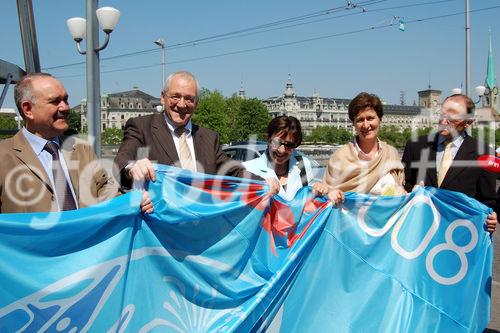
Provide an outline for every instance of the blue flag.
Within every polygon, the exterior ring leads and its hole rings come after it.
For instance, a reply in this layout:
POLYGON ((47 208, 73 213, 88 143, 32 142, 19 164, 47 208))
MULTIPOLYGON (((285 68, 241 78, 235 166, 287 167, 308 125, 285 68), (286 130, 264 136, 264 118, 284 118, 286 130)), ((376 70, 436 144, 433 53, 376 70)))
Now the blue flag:
POLYGON ((256 331, 307 332, 328 331, 343 332, 368 330, 409 332, 422 331, 480 331, 487 325, 489 318, 492 249, 490 237, 482 227, 488 211, 485 206, 458 193, 421 188, 404 197, 375 197, 348 193, 343 207, 335 208, 324 198, 312 198, 309 187, 302 189, 292 201, 267 197, 265 183, 242 179, 195 174, 171 167, 158 166, 157 181, 148 186, 156 210, 150 215, 141 215, 139 209, 141 192, 134 192, 93 207, 58 213, 0 214, 0 332, 245 332, 256 331))

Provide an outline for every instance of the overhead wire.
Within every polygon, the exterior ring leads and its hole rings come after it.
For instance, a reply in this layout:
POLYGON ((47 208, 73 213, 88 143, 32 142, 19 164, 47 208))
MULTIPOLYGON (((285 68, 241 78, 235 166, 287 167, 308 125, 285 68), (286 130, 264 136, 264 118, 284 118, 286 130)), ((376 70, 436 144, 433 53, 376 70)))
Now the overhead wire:
MULTIPOLYGON (((179 43, 168 45, 164 48, 167 50, 197 45, 211 41, 215 41, 228 39, 229 36, 233 36, 232 38, 240 37, 242 33, 274 26, 296 21, 307 19, 323 15, 328 15, 334 12, 346 10, 346 6, 338 6, 340 7, 331 8, 306 14, 263 24, 251 27, 214 35, 179 43)), ((137 51, 102 58, 101 61, 112 60, 125 57, 146 54, 146 53, 159 52, 160 48, 153 48, 137 51)), ((47 70, 75 66, 76 65, 86 64, 82 60, 81 62, 45 67, 42 69, 47 70)), ((389 1, 391 0, 372 0, 358 3, 361 6, 367 6, 383 2, 389 1)))
MULTIPOLYGON (((233 38, 237 38, 284 29, 321 22, 334 19, 350 16, 363 14, 365 12, 358 12, 345 14, 311 21, 292 24, 277 27, 264 30, 260 30, 265 27, 270 27, 275 25, 279 25, 293 21, 302 20, 306 18, 316 17, 320 15, 324 15, 339 11, 346 10, 345 6, 341 7, 337 7, 315 12, 303 15, 264 24, 252 27, 221 34, 214 35, 194 40, 173 44, 165 47, 166 50, 196 46, 209 43, 221 41, 233 38), (261 31, 252 31, 253 30, 259 30, 261 31)), ((396 9, 429 5, 433 5, 448 2, 458 1, 456 0, 442 0, 440 1, 432 1, 420 3, 402 5, 376 9, 370 9, 370 13, 396 9)), ((102 58, 101 61, 115 60, 121 58, 159 52, 161 49, 153 48, 126 53, 102 58)), ((42 68, 45 70, 55 69, 85 64, 85 61, 78 62, 42 68)), ((384 2, 390 0, 379 0, 377 1, 369 1, 360 3, 358 6, 366 6, 384 2)))
MULTIPOLYGON (((226 56, 246 53, 298 44, 336 37, 354 34, 374 30, 378 30, 395 26, 394 22, 376 26, 372 26, 359 29, 331 34, 288 42, 281 43, 246 49, 227 52, 211 55, 191 58, 174 61, 166 62, 166 64, 174 64, 197 61, 216 58, 226 56)), ((417 19, 411 19, 405 20, 405 24, 414 23, 418 23, 464 14, 464 11, 417 19)), ((160 66, 159 62, 158 64, 154 64, 124 68, 106 71, 102 71, 101 73, 108 73, 125 71, 141 69, 160 66)), ((499 8, 500 8, 500 5, 472 10, 469 12, 477 12, 499 8)), ((85 76, 82 74, 77 74, 79 75, 58 76, 61 78, 85 76)), ((454 1, 452 0, 443 0, 446 1, 454 1)))
MULTIPOLYGON (((346 8, 346 6, 341 6, 294 17, 280 20, 256 26, 215 35, 170 45, 165 47, 166 50, 196 46, 209 43, 221 41, 233 38, 238 38, 267 32, 295 27, 349 16, 362 14, 368 12, 366 11, 344 14, 326 18, 305 22, 290 24, 283 26, 279 26, 285 23, 294 22, 337 12, 343 11, 347 9, 364 8, 363 6, 368 6, 391 0, 377 0, 375 1, 367 1, 356 4, 351 8, 346 8), (261 30, 266 27, 277 26, 279 27, 261 30)), ((411 7, 426 5, 431 5, 454 1, 458 0, 441 0, 439 1, 432 1, 420 3, 403 5, 376 9, 370 9, 369 12, 374 12, 411 7)), ((143 50, 102 58, 101 61, 113 60, 126 57, 139 55, 161 51, 157 47, 149 49, 143 50)), ((43 68, 45 70, 62 68, 85 64, 85 61, 80 62, 54 66, 43 68)))
MULTIPOLYGON (((195 44, 198 45, 225 40, 235 38, 245 37, 251 35, 263 33, 284 29, 316 23, 339 18, 362 14, 366 12, 354 12, 356 13, 351 13, 334 16, 332 17, 324 18, 306 22, 297 23, 289 25, 272 28, 260 31, 251 32, 243 34, 236 36, 229 36, 224 38, 202 42, 195 44)), ((424 5, 429 5, 433 4, 447 2, 456 1, 458 0, 443 0, 439 1, 433 1, 411 5, 403 5, 399 6, 389 7, 378 9, 371 9, 370 13, 395 9, 424 5)), ((183 45, 179 47, 184 47, 195 46, 194 45, 183 45)), ((174 48, 179 48, 177 47, 171 47, 174 48)), ((155 50, 158 51, 158 49, 155 50)))

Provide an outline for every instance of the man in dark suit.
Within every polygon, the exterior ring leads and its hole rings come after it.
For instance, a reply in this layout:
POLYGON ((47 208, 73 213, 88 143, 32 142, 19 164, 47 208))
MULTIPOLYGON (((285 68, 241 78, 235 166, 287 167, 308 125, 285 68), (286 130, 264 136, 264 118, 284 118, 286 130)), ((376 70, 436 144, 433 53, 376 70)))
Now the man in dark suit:
POLYGON ((118 194, 118 187, 116 183, 98 163, 90 145, 84 141, 62 135, 68 128, 68 116, 69 112, 68 95, 63 85, 48 73, 34 73, 26 76, 16 84, 14 94, 15 102, 26 125, 13 137, 0 142, 0 213, 29 212, 43 212, 71 210, 91 205, 112 198, 118 194))
MULTIPOLYGON (((129 119, 126 124, 123 142, 115 158, 115 162, 119 168, 122 186, 130 188, 133 181, 155 180, 156 175, 151 160, 162 164, 173 165, 189 170, 211 174, 218 174, 238 177, 255 178, 239 163, 230 159, 221 149, 218 134, 212 130, 195 125, 191 122, 191 118, 196 109, 198 98, 198 83, 194 75, 188 72, 183 71, 171 74, 166 80, 164 89, 161 94, 161 102, 165 111, 160 114, 155 114, 129 119)), ((280 186, 275 179, 266 180, 270 187, 270 194, 276 194, 280 186)))
MULTIPOLYGON (((495 184, 496 175, 479 167, 476 161, 480 155, 490 153, 484 145, 467 134, 465 130, 473 121, 474 102, 468 97, 459 93, 448 97, 444 100, 441 110, 438 133, 434 135, 420 137, 415 141, 409 141, 406 145, 402 159, 405 166, 405 189, 410 192, 415 185, 424 185, 460 192, 474 198, 495 210, 496 202, 495 184)), ((488 231, 494 232, 497 222, 497 215, 495 211, 487 217, 486 224, 488 231)))

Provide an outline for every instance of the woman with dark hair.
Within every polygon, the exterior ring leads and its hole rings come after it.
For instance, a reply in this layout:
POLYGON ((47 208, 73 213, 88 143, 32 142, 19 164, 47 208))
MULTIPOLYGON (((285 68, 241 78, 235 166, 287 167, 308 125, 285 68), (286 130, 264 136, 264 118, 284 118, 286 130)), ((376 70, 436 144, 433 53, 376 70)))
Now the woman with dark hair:
POLYGON ((243 163, 247 170, 265 179, 272 177, 277 178, 280 184, 280 188, 279 195, 283 198, 288 200, 293 199, 298 190, 303 187, 311 185, 315 183, 317 184, 313 191, 316 194, 328 194, 330 199, 334 201, 336 197, 332 194, 328 193, 328 187, 322 185, 318 180, 313 177, 311 162, 307 157, 298 154, 295 150, 302 142, 302 133, 300 121, 294 117, 288 116, 280 116, 271 120, 267 127, 265 138, 269 147, 264 154, 257 158, 243 163))
POLYGON ((404 169, 397 151, 394 147, 379 139, 378 134, 383 114, 383 104, 377 95, 362 92, 351 101, 348 108, 348 115, 353 124, 356 134, 353 140, 342 146, 330 157, 327 169, 324 175, 323 183, 331 189, 339 189, 345 192, 349 191, 361 193, 368 193, 376 195, 401 195, 406 193, 402 187, 404 178, 404 169))

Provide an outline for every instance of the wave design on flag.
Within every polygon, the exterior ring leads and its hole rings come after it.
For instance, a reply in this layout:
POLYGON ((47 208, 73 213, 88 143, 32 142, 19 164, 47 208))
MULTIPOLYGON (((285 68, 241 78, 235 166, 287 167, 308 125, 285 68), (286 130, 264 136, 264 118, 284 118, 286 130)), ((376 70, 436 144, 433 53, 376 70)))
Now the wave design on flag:
MULTIPOLYGON (((153 256, 172 257, 163 247, 133 249, 131 256, 123 256, 82 270, 65 277, 54 283, 36 292, 0 309, 0 327, 2 332, 87 332, 91 328, 99 313, 106 305, 107 301, 123 278, 129 261, 138 261, 153 256)), ((162 282, 178 287, 169 291, 163 304, 167 318, 152 318, 138 332, 147 332, 157 327, 166 327, 181 332, 203 331, 210 328, 216 321, 222 319, 227 323, 242 319, 241 307, 217 311, 211 311, 212 305, 210 299, 197 305, 195 301, 200 290, 197 284, 191 291, 179 278, 172 276, 164 276, 162 282)), ((259 282, 239 272, 233 272, 234 268, 216 260, 201 256, 186 256, 186 260, 197 264, 208 265, 221 271, 239 275, 239 279, 257 286, 259 282)), ((129 323, 133 322, 136 305, 128 304, 124 309, 118 321, 107 332, 125 332, 129 323)), ((216 289, 211 287, 212 299, 216 297, 216 289)))

